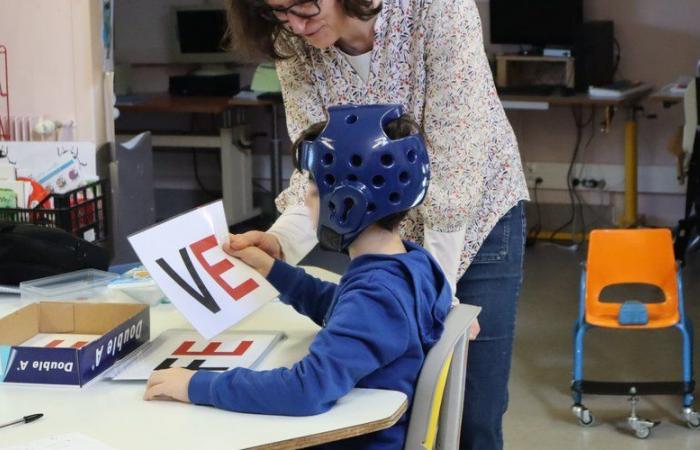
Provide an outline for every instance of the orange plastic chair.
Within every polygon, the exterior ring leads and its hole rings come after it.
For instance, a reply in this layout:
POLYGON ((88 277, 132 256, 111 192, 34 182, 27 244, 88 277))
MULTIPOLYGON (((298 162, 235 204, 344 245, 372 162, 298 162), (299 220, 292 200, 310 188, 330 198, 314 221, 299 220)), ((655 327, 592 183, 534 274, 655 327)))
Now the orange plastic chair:
POLYGON ((677 271, 671 232, 667 229, 641 229, 637 230, 595 230, 590 233, 587 267, 585 307, 585 321, 591 325, 609 328, 664 328, 673 326, 679 322, 677 271), (647 303, 648 323, 644 325, 619 325, 618 319, 622 302, 602 302, 599 297, 605 287, 624 283, 641 283, 655 285, 664 293, 665 299, 659 303, 647 303))
POLYGON ((689 428, 700 428, 700 415, 693 409, 695 384, 692 365, 693 343, 692 324, 684 312, 682 281, 675 259, 671 232, 667 229, 640 229, 636 230, 595 230, 590 233, 587 263, 581 277, 579 311, 574 330, 572 395, 574 403, 571 410, 584 427, 594 424, 594 417, 582 403, 582 394, 629 395, 631 408, 628 424, 638 438, 646 438, 657 422, 639 418, 636 414, 637 395, 681 395, 683 399, 682 414, 689 428), (681 331, 683 372, 682 381, 648 382, 629 381, 625 382, 583 380, 583 363, 584 335, 590 327, 600 327, 622 329, 654 329, 674 327, 681 331), (655 285, 663 292, 664 298, 655 303, 643 303, 635 301, 601 301, 601 293, 608 286, 631 283, 655 285))

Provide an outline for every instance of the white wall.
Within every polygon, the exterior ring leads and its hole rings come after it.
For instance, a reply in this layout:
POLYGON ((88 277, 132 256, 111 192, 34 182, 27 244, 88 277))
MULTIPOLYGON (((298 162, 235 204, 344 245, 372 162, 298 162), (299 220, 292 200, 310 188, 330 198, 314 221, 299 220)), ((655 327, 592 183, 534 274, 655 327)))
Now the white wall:
POLYGON ((210 5, 224 7, 224 0, 117 0, 115 6, 115 57, 118 62, 123 63, 142 64, 167 63, 173 61, 175 34, 172 13, 174 7, 210 5))
MULTIPOLYGON (((615 21, 616 34, 623 50, 619 76, 627 78, 643 80, 661 86, 672 81, 681 73, 691 73, 700 55, 700 0, 585 0, 585 14, 588 19, 607 19, 615 21)), ((173 6, 187 4, 202 4, 203 0, 165 0, 156 2, 139 0, 118 0, 115 13, 117 62, 133 61, 142 62, 153 56, 153 61, 166 60, 171 28, 167 18, 173 6), (155 33, 157 38, 148 37, 155 33)), ((569 109, 554 108, 546 112, 509 112, 525 161, 539 162, 568 163, 571 156, 575 130, 569 109)), ((639 164, 648 167, 659 166, 672 167, 675 163, 673 157, 666 152, 666 144, 671 133, 682 121, 682 112, 679 106, 665 111, 658 103, 646 102, 647 111, 659 114, 656 120, 640 119, 639 164)), ((589 149, 582 155, 581 162, 591 164, 623 164, 623 129, 624 113, 619 110, 610 134, 597 133, 589 149)), ((647 216, 649 223, 672 224, 682 214, 684 195, 641 194, 639 200, 641 213, 647 216)), ((167 89, 167 76, 183 68, 142 65, 131 70, 134 91, 163 91, 167 89)), ((503 48, 489 44, 488 13, 488 0, 477 0, 483 19, 487 51, 500 52, 503 48)), ((622 197, 619 193, 608 195, 594 195, 589 199, 594 202, 612 205, 621 211, 622 197)), ((568 202, 566 191, 550 190, 539 193, 542 200, 552 202, 568 202)), ((215 3, 222 0, 210 0, 215 3)))
POLYGON ((0 0, 0 44, 7 46, 11 115, 16 116, 42 116, 55 120, 67 121, 74 120, 77 126, 75 135, 78 140, 92 141, 100 144, 105 141, 105 133, 102 83, 101 0, 0 0))
MULTIPOLYGON (((614 20, 616 36, 623 52, 618 77, 649 82, 659 87, 673 81, 681 74, 692 74, 700 55, 700 0, 585 0, 585 18, 591 20, 614 20)), ((570 160, 574 143, 575 130, 570 110, 562 108, 553 108, 546 112, 508 112, 519 140, 523 160, 533 162, 553 162, 566 163, 570 160)), ((659 117, 654 120, 639 118, 639 165, 644 166, 673 166, 676 162, 666 149, 669 138, 676 127, 682 124, 682 110, 679 106, 665 111, 658 102, 646 101, 644 105, 648 113, 656 113, 659 117)), ((598 132, 580 161, 593 164, 623 164, 624 112, 618 111, 613 128, 607 136, 598 132)), ((649 223, 670 225, 677 221, 683 213, 684 195, 641 194, 639 200, 639 211, 646 216, 649 223)), ((477 0, 483 19, 486 43, 488 52, 503 52, 503 47, 489 44, 488 0, 477 0)), ((562 191, 540 192, 540 199, 546 202, 568 202, 568 196, 562 191)), ((622 197, 619 193, 601 197, 621 211, 622 197)), ((590 199, 599 203, 601 196, 596 195, 590 199)))

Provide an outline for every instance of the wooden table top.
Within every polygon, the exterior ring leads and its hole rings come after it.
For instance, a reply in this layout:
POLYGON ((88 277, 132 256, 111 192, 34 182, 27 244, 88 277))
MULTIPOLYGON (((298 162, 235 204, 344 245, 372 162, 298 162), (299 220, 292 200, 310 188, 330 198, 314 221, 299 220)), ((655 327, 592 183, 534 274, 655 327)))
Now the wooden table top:
POLYGON ((138 94, 118 98, 116 105, 121 111, 140 112, 187 113, 221 114, 232 108, 238 107, 261 106, 272 106, 275 102, 271 100, 241 99, 224 96, 219 97, 211 96, 175 96, 165 93, 159 93, 157 94, 138 94))
POLYGON ((657 101, 669 106, 682 102, 684 99, 684 94, 680 94, 671 92, 669 88, 665 88, 655 92, 651 95, 649 97, 650 100, 657 101))
POLYGON ((650 85, 648 90, 641 91, 626 97, 617 99, 591 97, 590 95, 581 92, 571 96, 552 95, 548 96, 524 95, 509 95, 507 94, 499 96, 502 101, 546 103, 557 106, 621 106, 637 102, 648 96, 653 89, 650 85))

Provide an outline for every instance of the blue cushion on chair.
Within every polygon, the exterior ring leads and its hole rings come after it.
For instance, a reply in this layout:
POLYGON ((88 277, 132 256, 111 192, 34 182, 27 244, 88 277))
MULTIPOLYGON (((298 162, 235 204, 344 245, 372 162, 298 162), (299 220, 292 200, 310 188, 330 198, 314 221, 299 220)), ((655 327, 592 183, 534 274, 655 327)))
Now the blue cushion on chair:
POLYGON ((621 325, 646 325, 648 322, 648 312, 645 304, 634 300, 624 302, 619 311, 618 322, 621 325))

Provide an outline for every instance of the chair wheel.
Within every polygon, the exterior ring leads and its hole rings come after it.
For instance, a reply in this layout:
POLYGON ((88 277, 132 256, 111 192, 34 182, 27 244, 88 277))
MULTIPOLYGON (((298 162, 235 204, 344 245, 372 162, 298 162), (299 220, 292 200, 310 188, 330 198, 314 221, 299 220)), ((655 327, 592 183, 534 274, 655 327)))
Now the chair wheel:
POLYGON ((650 436, 651 430, 650 428, 646 427, 640 427, 635 430, 635 434, 637 438, 642 439, 646 439, 650 436))
POLYGON ((594 415, 587 410, 586 409, 581 418, 579 418, 579 424, 582 426, 586 427, 590 427, 594 425, 595 423, 595 419, 594 415))
POLYGON ((593 426, 595 422, 595 416, 591 413, 589 409, 582 405, 575 405, 572 407, 572 411, 577 418, 580 425, 585 427, 589 427, 593 426))
POLYGON ((688 407, 684 409, 684 414, 686 421, 686 425, 691 429, 696 429, 700 428, 700 413, 697 412, 688 407))

